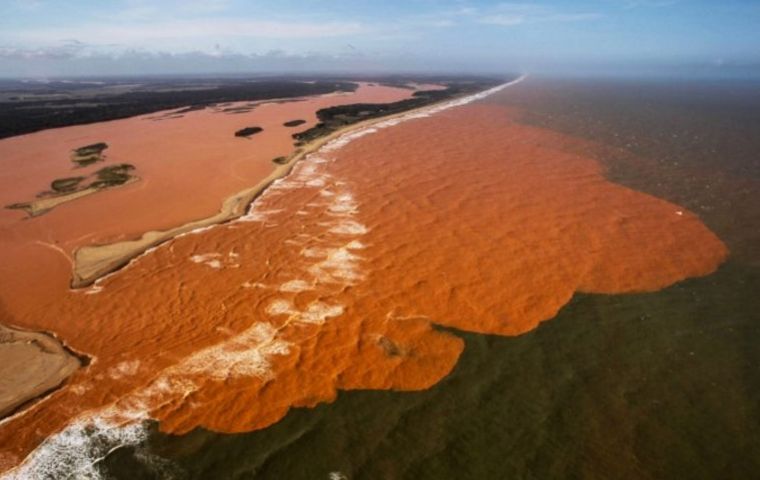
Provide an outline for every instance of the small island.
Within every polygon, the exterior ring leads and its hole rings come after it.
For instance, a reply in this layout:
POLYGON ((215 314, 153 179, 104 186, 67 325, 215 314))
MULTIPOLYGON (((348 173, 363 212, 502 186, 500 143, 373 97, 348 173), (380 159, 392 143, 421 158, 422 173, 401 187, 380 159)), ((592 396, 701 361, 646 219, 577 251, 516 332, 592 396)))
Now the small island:
POLYGON ((296 120, 292 120, 284 122, 283 125, 286 127, 294 127, 299 126, 306 123, 306 120, 300 119, 294 119, 296 120))
POLYGON ((97 162, 105 161, 105 157, 103 153, 109 146, 104 142, 101 142, 92 144, 77 148, 71 152, 71 161, 75 163, 79 167, 85 167, 97 162))
POLYGON ((57 205, 109 188, 125 184, 138 179, 130 173, 136 168, 132 164, 123 163, 107 166, 100 169, 88 177, 82 176, 61 178, 51 181, 50 190, 39 193, 35 200, 7 205, 5 208, 25 210, 30 217, 38 216, 49 211, 57 205))
POLYGON ((247 127, 242 129, 235 132, 235 136, 240 137, 246 138, 250 138, 253 135, 259 133, 264 130, 263 129, 263 128, 256 126, 252 127, 247 127))

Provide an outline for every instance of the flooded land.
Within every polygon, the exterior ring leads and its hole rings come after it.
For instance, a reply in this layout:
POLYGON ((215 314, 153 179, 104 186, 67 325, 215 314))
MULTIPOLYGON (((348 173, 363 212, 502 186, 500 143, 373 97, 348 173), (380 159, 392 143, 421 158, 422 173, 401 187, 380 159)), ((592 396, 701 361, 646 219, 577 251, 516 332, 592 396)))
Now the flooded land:
POLYGON ((54 334, 74 365, 60 387, 0 422, 0 467, 8 478, 370 478, 747 478, 760 467, 760 367, 758 318, 760 197, 757 85, 696 84, 677 89, 668 84, 514 78, 399 110, 376 106, 414 100, 432 85, 384 85, 363 81, 356 89, 284 102, 231 103, 43 131, 0 141, 4 205, 97 189, 33 216, 18 207, 0 212, 3 324, 54 334), (104 166, 126 164, 129 181, 90 187, 104 166), (54 194, 38 197, 50 184, 54 194))

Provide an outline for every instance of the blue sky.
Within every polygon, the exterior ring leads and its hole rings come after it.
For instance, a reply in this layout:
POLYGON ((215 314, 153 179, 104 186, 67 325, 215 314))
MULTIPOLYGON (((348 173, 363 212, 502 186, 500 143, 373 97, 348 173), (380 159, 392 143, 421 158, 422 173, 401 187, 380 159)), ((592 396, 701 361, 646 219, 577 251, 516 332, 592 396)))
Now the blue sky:
POLYGON ((557 72, 594 71, 615 73, 701 69, 719 72, 760 69, 760 0, 553 0, 510 2, 454 0, 202 0, 0 0, 0 76, 30 76, 168 73, 314 71, 377 72, 404 71, 500 72, 515 71, 557 72))

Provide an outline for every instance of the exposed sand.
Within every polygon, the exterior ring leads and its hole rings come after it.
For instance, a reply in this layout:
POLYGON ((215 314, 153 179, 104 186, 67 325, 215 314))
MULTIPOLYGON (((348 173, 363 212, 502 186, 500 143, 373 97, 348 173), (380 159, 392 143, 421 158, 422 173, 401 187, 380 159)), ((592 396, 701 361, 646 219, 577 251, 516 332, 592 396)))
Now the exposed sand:
POLYGON ((47 213, 54 208, 65 203, 70 202, 89 195, 100 192, 107 188, 117 188, 140 180, 138 177, 132 176, 125 182, 121 184, 107 187, 89 187, 69 193, 40 198, 27 203, 22 207, 17 208, 24 211, 31 217, 35 217, 47 213))
POLYGON ((366 128, 336 140, 294 166, 292 174, 270 186, 242 219, 171 240, 88 289, 70 292, 38 305, 24 304, 25 320, 35 327, 54 330, 72 346, 98 359, 57 394, 4 423, 0 429, 0 458, 9 469, 47 439, 22 466, 19 475, 74 467, 86 472, 100 448, 138 444, 146 435, 140 421, 155 418, 166 432, 184 433, 200 426, 227 433, 263 428, 281 419, 290 408, 331 401, 341 389, 425 389, 451 372, 464 346, 456 335, 435 329, 434 324, 493 334, 518 335, 553 317, 575 292, 617 293, 655 290, 687 278, 712 273, 728 254, 724 245, 694 214, 681 207, 609 182, 595 157, 596 145, 515 121, 515 112, 499 104, 499 93, 487 101, 408 121, 399 128, 366 128))
POLYGON ((17 330, 0 324, 0 418, 5 417, 22 405, 57 387, 71 374, 79 368, 81 362, 66 350, 57 340, 47 334, 17 330))

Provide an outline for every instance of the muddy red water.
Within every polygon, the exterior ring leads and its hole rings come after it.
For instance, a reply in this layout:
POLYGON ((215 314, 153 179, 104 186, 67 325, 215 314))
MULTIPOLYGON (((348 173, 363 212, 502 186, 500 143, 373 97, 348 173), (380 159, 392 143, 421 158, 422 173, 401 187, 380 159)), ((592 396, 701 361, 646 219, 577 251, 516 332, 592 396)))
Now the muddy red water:
MULTIPOLYGON (((711 273, 727 255, 726 247, 693 214, 676 205, 606 181, 602 167, 589 156, 595 145, 543 129, 519 124, 514 113, 500 105, 498 93, 487 100, 368 133, 340 148, 338 143, 306 159, 286 178, 267 190, 244 219, 173 240, 103 281, 101 290, 68 293, 37 312, 33 325, 53 330, 75 348, 95 356, 95 361, 72 378, 66 387, 0 427, 0 441, 6 468, 17 463, 45 438, 66 428, 69 436, 58 436, 59 443, 103 428, 123 432, 131 422, 155 417, 163 430, 178 433, 200 426, 227 433, 267 427, 295 406, 310 406, 333 399, 339 389, 424 389, 436 383, 454 367, 464 344, 455 334, 433 329, 434 324, 470 331, 517 336, 554 316, 575 292, 615 293, 656 290, 688 277, 711 273), (88 431, 74 428, 90 422, 97 426, 88 431)), ((50 457, 36 456, 29 465, 50 457)))

